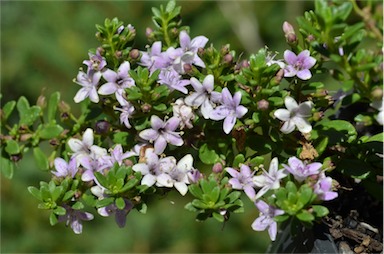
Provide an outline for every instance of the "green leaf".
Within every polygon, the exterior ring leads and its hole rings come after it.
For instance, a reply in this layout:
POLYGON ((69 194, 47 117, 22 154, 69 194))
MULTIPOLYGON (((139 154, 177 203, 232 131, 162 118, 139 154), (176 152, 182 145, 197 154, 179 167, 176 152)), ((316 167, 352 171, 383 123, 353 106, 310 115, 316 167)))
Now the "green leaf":
POLYGON ((63 132, 63 128, 60 125, 56 124, 47 124, 49 125, 45 125, 41 131, 39 132, 39 136, 44 139, 50 139, 58 136, 63 132))
POLYGON ((5 150, 9 155, 13 155, 21 153, 20 152, 20 148, 18 142, 15 141, 15 140, 9 139, 11 140, 7 140, 6 143, 5 150))
POLYGON ((220 222, 224 222, 225 219, 224 216, 216 212, 213 212, 212 214, 213 218, 214 218, 220 222))
POLYGON ((50 97, 48 102, 47 115, 48 122, 52 122, 54 121, 56 117, 56 113, 57 109, 60 99, 60 93, 58 92, 54 92, 50 97))
POLYGON ((319 130, 320 134, 321 137, 321 135, 326 136, 330 137, 329 138, 330 145, 334 145, 334 144, 347 142, 350 143, 354 141, 357 137, 357 132, 353 125, 350 123, 346 121, 342 120, 325 120, 325 121, 318 122, 320 123, 315 128, 319 130))
POLYGON ((113 134, 113 142, 116 144, 122 144, 120 145, 124 146, 128 144, 129 133, 127 132, 117 132, 113 134))
POLYGON ((72 208, 76 210, 79 210, 84 208, 84 204, 81 202, 77 201, 76 203, 72 205, 72 208))
POLYGON ((192 185, 188 185, 190 186, 188 187, 191 194, 197 198, 202 199, 203 195, 202 191, 198 185, 196 184, 190 184, 192 185))
POLYGON ((202 145, 199 150, 199 157, 201 161, 205 164, 212 164, 216 163, 219 159, 219 155, 215 152, 215 150, 209 148, 207 144, 206 143, 202 145))
POLYGON ((66 201, 73 197, 75 193, 75 191, 71 190, 70 190, 66 192, 63 197, 62 201, 66 201))
POLYGON ((14 109, 16 105, 16 101, 10 101, 8 102, 3 106, 2 111, 3 115, 2 116, 4 121, 6 121, 11 114, 14 109))
POLYGON ((325 207, 320 205, 313 205, 312 208, 317 218, 318 217, 323 217, 329 214, 329 212, 328 208, 325 207))
POLYGON ((147 210, 147 205, 145 203, 141 203, 135 206, 138 211, 143 214, 146 214, 147 210))
POLYGON ((299 190, 299 202, 304 206, 311 200, 313 193, 312 189, 307 185, 305 184, 301 186, 299 190))
POLYGON ((14 164, 10 160, 3 157, 0 157, 0 160, 1 170, 5 177, 9 179, 12 179, 14 171, 14 164))
MULTIPOLYGON (((363 143, 372 142, 383 142, 383 138, 384 138, 383 134, 384 134, 383 132, 380 133, 370 137, 362 142, 365 142, 363 143)), ((360 138, 363 139, 363 138, 364 137, 360 138)))
POLYGON ((125 202, 123 198, 122 197, 118 197, 117 199, 116 197, 115 204, 119 210, 123 210, 125 207, 125 202))
POLYGON ((274 217, 274 220, 279 223, 286 221, 290 216, 286 214, 282 214, 284 215, 279 215, 274 217))
POLYGON ((35 147, 34 149, 33 147, 33 154, 36 162, 39 169, 44 170, 48 170, 49 168, 49 162, 47 156, 42 151, 39 147, 35 147))
POLYGON ((154 109, 157 111, 161 112, 167 110, 167 106, 163 103, 156 105, 153 106, 153 110, 154 109))
POLYGON ((30 107, 28 100, 23 96, 21 96, 17 102, 16 106, 18 110, 20 117, 19 125, 25 125, 29 126, 33 124, 37 118, 38 118, 41 111, 41 107, 35 106, 30 107))
POLYGON ((295 216, 297 217, 297 218, 302 221, 306 222, 310 222, 314 220, 315 219, 314 215, 307 211, 308 210, 303 210, 295 216))
POLYGON ((176 5, 176 2, 173 0, 171 0, 167 3, 166 8, 166 12, 171 13, 174 9, 176 5))
POLYGON ((200 200, 196 199, 195 198, 192 202, 192 205, 198 208, 203 209, 207 209, 209 208, 208 205, 200 200))
POLYGON ((33 186, 29 186, 28 189, 29 192, 36 198, 41 201, 43 200, 42 197, 40 190, 33 186))
POLYGON ((191 202, 190 202, 186 204, 184 208, 189 211, 193 212, 197 212, 199 210, 195 208, 191 202))
POLYGON ((357 102, 361 99, 361 95, 357 93, 352 93, 354 94, 350 94, 343 98, 342 103, 343 106, 345 106, 353 104, 357 102))
POLYGON ((259 123, 260 121, 260 113, 258 112, 254 112, 252 115, 252 119, 254 123, 259 123))
POLYGON ((220 194, 220 188, 221 187, 217 186, 215 187, 214 187, 209 195, 210 195, 210 197, 211 201, 216 203, 218 201, 220 194))
POLYGON ((105 198, 101 200, 97 200, 96 205, 97 208, 105 207, 113 203, 114 202, 114 198, 112 197, 108 197, 110 198, 105 198))
POLYGON ((297 188, 295 184, 291 181, 288 181, 286 184, 286 189, 288 192, 289 193, 295 193, 293 194, 297 193, 297 188))
POLYGON ((57 208, 52 211, 57 215, 65 215, 66 213, 66 209, 64 207, 58 206, 57 208))
POLYGON ((59 198, 63 190, 63 187, 61 186, 56 187, 51 193, 52 199, 54 201, 55 201, 59 198))
POLYGON ((58 223, 58 220, 56 214, 53 212, 51 212, 49 219, 51 227, 52 226, 53 226, 58 223))
POLYGON ((240 167, 240 164, 244 163, 245 159, 244 155, 243 154, 240 154, 236 155, 235 159, 234 157, 233 167, 237 168, 240 167))

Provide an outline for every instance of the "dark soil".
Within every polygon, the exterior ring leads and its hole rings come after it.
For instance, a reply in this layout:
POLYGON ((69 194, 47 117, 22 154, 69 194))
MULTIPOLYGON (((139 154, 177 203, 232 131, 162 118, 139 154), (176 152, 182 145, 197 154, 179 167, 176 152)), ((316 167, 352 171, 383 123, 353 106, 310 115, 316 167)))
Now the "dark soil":
MULTIPOLYGON (((383 202, 372 197, 361 184, 355 183, 354 179, 347 179, 337 179, 342 187, 338 190, 339 196, 336 200, 329 203, 329 208, 331 213, 328 217, 324 219, 324 223, 329 227, 329 232, 333 239, 340 253, 383 253, 383 202)), ((379 176, 378 182, 382 184, 382 180, 379 176)))

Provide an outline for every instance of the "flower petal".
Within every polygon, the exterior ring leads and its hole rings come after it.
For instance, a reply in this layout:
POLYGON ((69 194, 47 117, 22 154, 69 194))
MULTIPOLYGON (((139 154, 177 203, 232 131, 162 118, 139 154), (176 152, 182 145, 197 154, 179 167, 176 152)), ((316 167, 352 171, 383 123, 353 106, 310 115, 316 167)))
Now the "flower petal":
POLYGON ((297 127, 299 131, 303 133, 307 133, 311 132, 312 128, 311 124, 305 119, 299 117, 295 117, 292 119, 294 122, 294 123, 297 127))
POLYGON ((151 142, 151 143, 155 141, 159 136, 159 135, 158 131, 157 131, 153 129, 148 129, 141 131, 139 134, 140 137, 151 142))
POLYGON ((212 74, 208 74, 210 75, 207 75, 204 79, 202 84, 206 91, 210 92, 209 93, 213 91, 214 85, 214 76, 212 74))
POLYGON ((288 134, 292 132, 293 130, 294 132, 295 127, 295 123, 291 120, 287 121, 282 125, 283 126, 279 129, 285 134, 288 134))
POLYGON ((117 91, 118 87, 116 83, 109 82, 105 84, 104 84, 98 89, 98 93, 102 95, 109 95, 115 93, 117 91))
POLYGON ((180 119, 179 118, 174 116, 169 119, 168 120, 165 124, 164 129, 168 131, 175 131, 178 127, 180 123, 180 119))
POLYGON ((284 101, 286 108, 291 112, 292 112, 298 108, 298 105, 296 101, 292 97, 288 96, 287 96, 284 101))
POLYGON ((151 125, 154 130, 158 130, 164 127, 165 123, 157 116, 156 115, 152 115, 151 118, 151 125))
POLYGON ((305 69, 301 70, 297 71, 297 72, 296 76, 301 79, 304 80, 309 80, 312 76, 311 72, 308 69, 305 69))
MULTIPOLYGON (((295 65, 296 61, 297 61, 297 57, 296 54, 289 50, 285 50, 284 53, 284 58, 286 62, 290 65, 295 65)), ((303 53, 302 51, 301 53, 303 53)))
POLYGON ((227 134, 229 134, 233 128, 236 122, 236 117, 233 115, 232 114, 228 115, 224 120, 223 127, 224 132, 227 134))
POLYGON ((179 192, 183 197, 188 191, 188 188, 186 184, 187 183, 181 182, 176 182, 175 181, 174 186, 179 192))
POLYGON ((163 153, 167 145, 167 142, 165 138, 161 135, 160 134, 156 140, 155 139, 154 145, 154 149, 157 155, 158 154, 159 154, 163 153))
POLYGON ((274 112, 274 116, 280 120, 285 121, 289 121, 291 116, 290 115, 290 111, 289 111, 285 109, 278 109, 274 112))

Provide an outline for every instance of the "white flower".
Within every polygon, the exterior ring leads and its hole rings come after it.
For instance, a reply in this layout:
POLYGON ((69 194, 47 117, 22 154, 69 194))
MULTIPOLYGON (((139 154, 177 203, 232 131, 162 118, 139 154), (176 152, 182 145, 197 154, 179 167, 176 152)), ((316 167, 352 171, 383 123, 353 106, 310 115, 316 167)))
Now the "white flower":
POLYGON ((94 139, 93 134, 93 130, 89 128, 83 133, 83 139, 81 140, 74 138, 69 139, 68 144, 69 148, 75 153, 71 156, 75 158, 77 158, 76 159, 78 163, 80 159, 85 156, 89 156, 91 152, 91 146, 93 146, 94 139))
POLYGON ((299 104, 291 97, 287 96, 285 99, 285 105, 287 109, 279 109, 274 112, 274 116, 279 119, 285 122, 280 130, 286 134, 290 133, 297 127, 299 131, 303 133, 307 133, 311 132, 312 128, 311 124, 308 122, 307 118, 311 116, 311 110, 313 105, 312 102, 308 101, 299 104))
POLYGON ((189 154, 188 154, 182 158, 177 164, 176 167, 174 167, 167 172, 165 172, 159 175, 157 179, 159 187, 164 186, 164 187, 168 187, 170 188, 174 186, 179 192, 183 196, 187 193, 188 189, 188 188, 187 184, 191 183, 189 182, 188 173, 193 170, 193 157, 189 154))
POLYGON ((262 175, 254 176, 253 179, 253 183, 258 187, 262 187, 256 195, 254 199, 255 200, 259 198, 263 195, 269 190, 272 189, 276 189, 280 188, 280 180, 288 175, 285 171, 284 169, 278 170, 278 161, 277 157, 276 157, 271 160, 269 168, 269 172, 266 172, 263 168, 263 173, 262 175))
POLYGON ((190 129, 193 127, 192 122, 195 118, 195 115, 193 111, 192 107, 189 106, 185 104, 184 100, 182 98, 178 98, 180 99, 177 99, 173 106, 173 112, 174 116, 178 117, 181 121, 180 122, 180 129, 182 129, 185 127, 189 128, 190 129))
POLYGON ((375 118, 380 125, 383 125, 384 119, 383 102, 383 100, 374 100, 376 101, 371 101, 373 102, 369 105, 372 107, 378 110, 379 112, 375 118))

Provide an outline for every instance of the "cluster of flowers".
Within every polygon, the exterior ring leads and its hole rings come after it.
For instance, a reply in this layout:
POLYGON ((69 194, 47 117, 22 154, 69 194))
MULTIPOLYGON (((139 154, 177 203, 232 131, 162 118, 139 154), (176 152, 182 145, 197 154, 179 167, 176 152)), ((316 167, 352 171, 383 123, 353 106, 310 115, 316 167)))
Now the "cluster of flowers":
POLYGON ((277 224, 273 217, 284 214, 284 211, 268 204, 262 200, 260 198, 270 190, 275 190, 280 188, 280 182, 286 177, 287 177, 290 173, 299 184, 306 183, 313 188, 313 192, 317 195, 318 200, 326 201, 334 199, 338 196, 337 192, 332 191, 332 178, 325 176, 325 169, 321 170, 322 164, 318 162, 308 164, 295 157, 290 157, 288 160, 288 165, 282 164, 283 168, 279 169, 278 157, 271 160, 268 173, 263 167, 262 170, 262 174, 254 176, 257 171, 252 171, 246 164, 242 164, 239 171, 233 168, 228 167, 225 169, 232 177, 229 181, 233 189, 243 190, 248 197, 253 201, 260 212, 260 216, 256 219, 252 225, 252 228, 256 231, 265 231, 268 227, 268 230, 271 240, 274 241, 277 233, 277 224), (257 193, 255 189, 259 189, 257 193))
MULTIPOLYGON (((108 152, 107 149, 94 145, 94 137, 93 130, 89 128, 84 132, 82 140, 76 138, 72 138, 67 142, 73 153, 68 163, 63 158, 56 158, 54 161, 55 170, 51 173, 59 178, 75 178, 77 174, 81 174, 81 180, 85 182, 93 182, 95 185, 91 188, 91 192, 100 199, 106 198, 105 187, 100 184, 95 176, 95 171, 105 175, 116 163, 120 166, 130 157, 139 157, 140 152, 144 145, 137 145, 130 151, 124 153, 121 145, 118 144, 108 152)), ((198 181, 202 176, 198 170, 193 168, 193 157, 189 154, 178 161, 172 156, 161 158, 155 153, 153 148, 146 148, 144 156, 140 158, 139 163, 135 164, 132 169, 137 172, 141 172, 142 178, 141 185, 164 187, 170 188, 174 187, 183 195, 187 194, 188 189, 187 185, 198 181)), ((93 219, 93 215, 89 213, 75 210, 68 206, 63 206, 67 211, 65 215, 59 217, 59 221, 65 221, 70 225, 74 232, 78 234, 82 232, 82 220, 89 220, 93 219)), ((98 209, 98 213, 102 216, 108 216, 115 214, 117 224, 123 228, 125 224, 126 216, 133 207, 133 203, 129 200, 125 198, 125 206, 123 210, 119 209, 113 204, 98 209)))
MULTIPOLYGON (((204 48, 208 40, 205 36, 198 36, 191 40, 186 31, 180 31, 180 48, 171 47, 162 52, 162 41, 157 41, 145 52, 141 52, 140 65, 146 67, 152 74, 159 69, 158 83, 167 86, 170 91, 177 90, 186 96, 175 100, 173 104, 173 116, 162 119, 153 114, 150 119, 151 128, 142 130, 138 135, 143 143, 138 144, 129 152, 123 153, 121 145, 117 145, 108 153, 106 149, 93 145, 93 130, 86 129, 82 140, 71 138, 68 143, 73 153, 69 163, 60 158, 55 159, 56 171, 52 171, 57 177, 74 176, 79 172, 79 167, 82 167, 81 179, 86 182, 92 181, 96 184, 91 189, 93 194, 101 199, 105 197, 102 186, 97 182, 93 172, 105 173, 117 162, 120 166, 124 160, 132 156, 139 156, 140 148, 147 146, 144 157, 131 168, 142 175, 141 185, 175 188, 184 196, 188 190, 187 184, 195 183, 204 176, 198 170, 193 168, 193 158, 189 153, 177 162, 173 156, 164 157, 164 152, 168 144, 181 147, 184 143, 182 136, 183 132, 176 129, 193 128, 193 122, 197 117, 196 112, 205 119, 217 121, 223 120, 223 131, 228 135, 235 125, 236 121, 247 113, 248 109, 241 105, 241 92, 237 91, 233 94, 225 87, 219 92, 215 90, 213 75, 206 75, 202 82, 194 77, 187 79, 182 78, 194 65, 205 69, 205 64, 198 55, 199 48, 204 48), (187 89, 188 84, 192 86, 193 92, 187 89)), ((243 164, 239 172, 231 167, 225 169, 233 178, 229 181, 233 189, 243 190, 261 212, 261 216, 253 223, 252 228, 258 231, 268 228, 271 239, 275 240, 277 226, 273 218, 283 213, 280 209, 270 206, 260 199, 267 191, 279 188, 281 179, 291 173, 297 181, 310 183, 320 200, 330 200, 338 195, 331 190, 331 178, 325 176, 320 163, 306 164, 293 156, 279 171, 277 157, 272 160, 269 171, 257 176, 247 165, 243 164), (260 188, 257 194, 254 188, 260 188)), ((135 108, 126 98, 126 89, 135 86, 135 81, 129 76, 130 62, 124 61, 116 71, 106 68, 107 62, 97 50, 95 54, 89 53, 90 59, 83 62, 87 67, 86 73, 80 70, 75 82, 82 86, 74 98, 76 103, 88 98, 94 103, 98 103, 100 95, 114 95, 121 107, 115 107, 120 113, 120 122, 128 128, 132 127, 129 120, 135 113, 135 108), (98 87, 102 77, 107 82, 98 87)), ((290 133, 296 128, 303 133, 309 133, 313 128, 308 121, 313 105, 309 100, 299 104, 288 95, 285 99, 286 109, 277 109, 273 115, 284 123, 281 128, 282 133, 290 133)), ((266 65, 277 64, 284 70, 284 76, 289 78, 295 76, 303 80, 309 80, 313 74, 308 70, 316 64, 315 58, 311 57, 309 51, 305 50, 297 55, 288 49, 284 53, 284 60, 276 60, 268 55, 266 65)), ((70 223, 75 233, 81 233, 81 220, 88 220, 94 218, 91 214, 74 210, 68 206, 66 215, 58 219, 70 223)), ((115 213, 118 226, 124 226, 126 216, 133 206, 131 201, 125 199, 126 207, 120 211, 114 204, 98 209, 98 213, 104 217, 115 213)))

